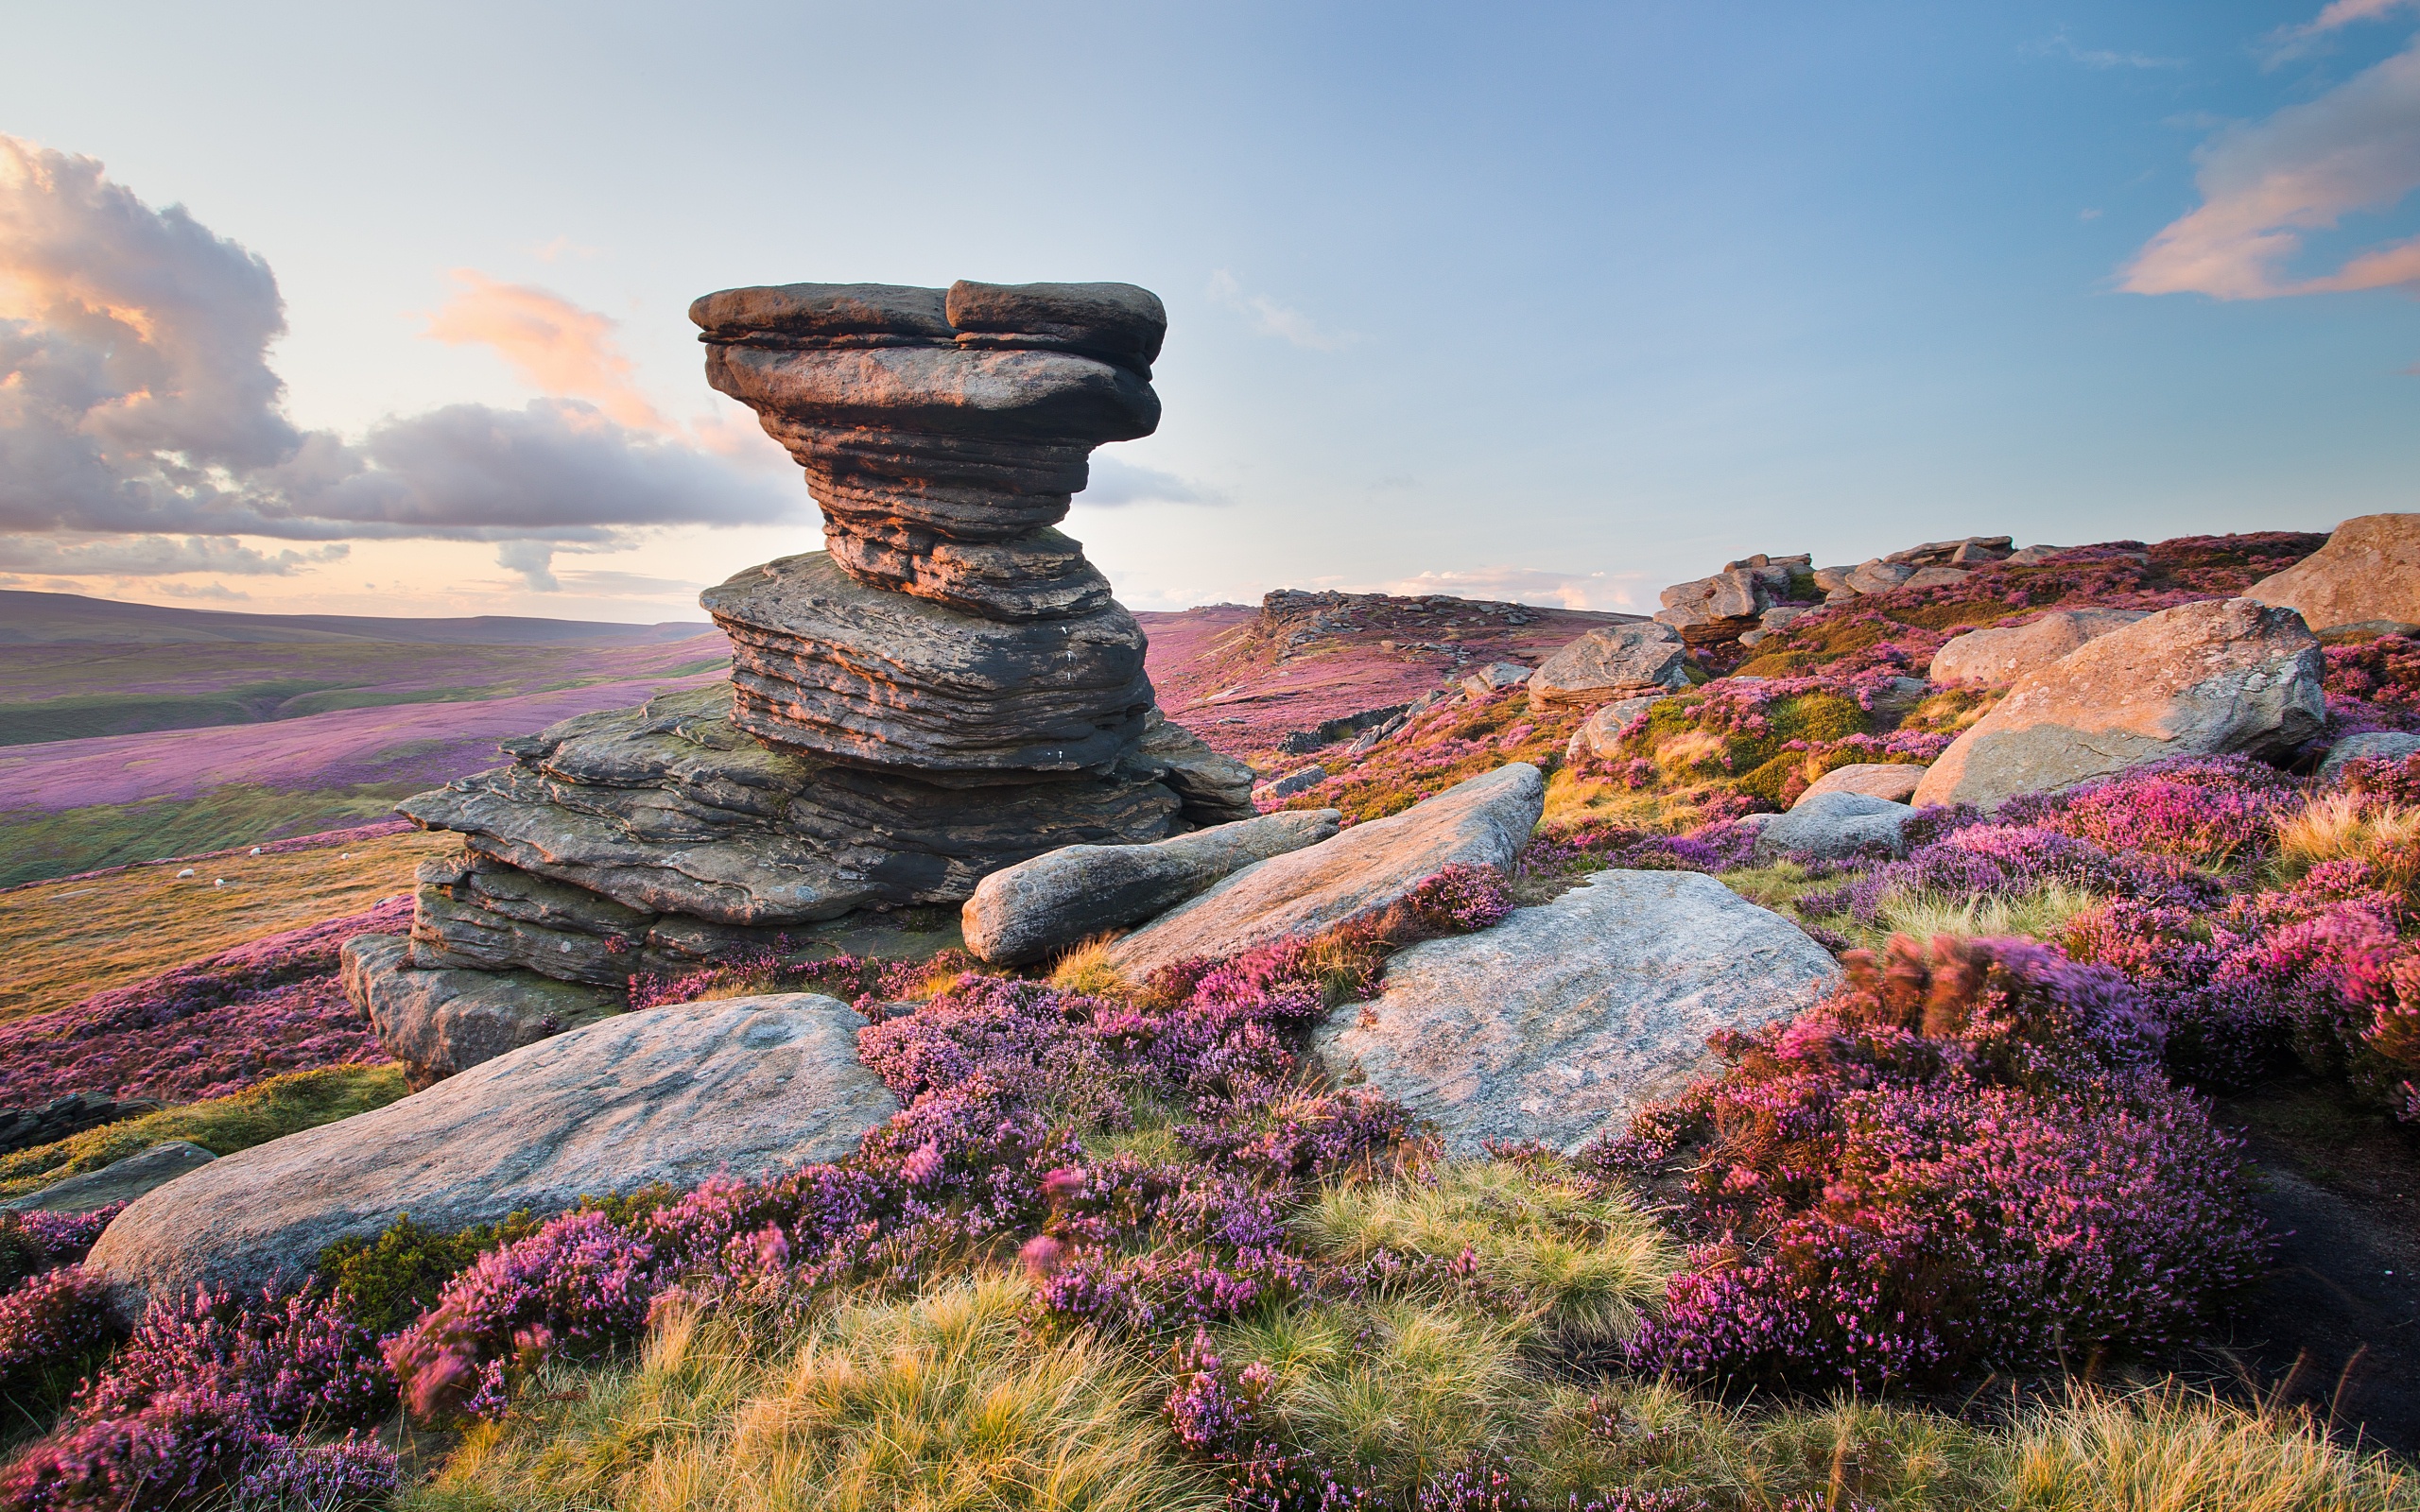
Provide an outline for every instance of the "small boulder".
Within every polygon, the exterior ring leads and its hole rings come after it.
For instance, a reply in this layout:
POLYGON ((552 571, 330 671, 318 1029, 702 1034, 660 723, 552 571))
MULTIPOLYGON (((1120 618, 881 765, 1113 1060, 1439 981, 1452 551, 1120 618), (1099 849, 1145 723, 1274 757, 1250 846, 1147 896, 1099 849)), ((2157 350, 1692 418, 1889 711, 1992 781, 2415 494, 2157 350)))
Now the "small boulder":
POLYGON ((1761 628, 1769 633, 1784 629, 1799 619, 1814 611, 1818 606, 1808 605, 1786 604, 1775 606, 1764 611, 1759 620, 1761 628))
POLYGON ((1917 570, 1904 562, 1875 559, 1858 565, 1848 572, 1845 580, 1847 586, 1861 594, 1875 594, 1888 592, 1900 586, 1917 570))
POLYGON ((2007 554, 2013 542, 2013 537, 2004 536, 1974 537, 1925 543, 1891 554, 1883 559, 1893 563, 1905 563, 1920 566, 1944 564, 1956 559, 1961 552, 1971 548, 1979 553, 1988 553, 1994 560, 2007 554))
POLYGON ((1620 699, 1599 708, 1582 724, 1574 738, 1577 747, 1591 755, 1600 758, 1613 754, 1622 732, 1636 716, 1669 695, 1658 692, 1620 699))
POLYGON ((686 1188, 718 1174, 755 1178, 853 1152, 861 1134, 897 1111, 897 1099, 856 1060, 856 1034, 866 1022, 844 1003, 814 994, 784 994, 678 1005, 622 1015, 509 1053, 386 1107, 271 1141, 217 1160, 136 1200, 103 1231, 85 1263, 136 1296, 181 1296, 200 1283, 250 1291, 275 1280, 297 1281, 331 1242, 378 1233, 405 1213, 438 1232, 455 1232, 525 1210, 543 1216, 570 1209, 581 1196, 619 1194, 658 1183, 686 1188))
POLYGON ((2003 564, 2010 566, 2031 566, 2040 564, 2057 556, 2068 548, 2044 544, 2034 544, 2015 551, 2003 559, 2003 564))
POLYGON ((1495 662, 1462 679, 1461 685, 1466 696, 1473 700, 1483 700, 1509 688, 1520 685, 1532 678, 1531 669, 1522 664, 1509 662, 1495 662))
POLYGON ((1755 854, 1761 861, 1796 853, 1827 859, 1865 854, 1880 849, 1894 856, 1905 854, 1904 828, 1916 812, 1911 805, 1852 791, 1835 791, 1820 795, 1808 793, 1788 813, 1766 823, 1755 839, 1755 854))
POLYGON ((2262 579, 2244 591, 2246 598, 2298 611, 2310 628, 2320 632, 2370 620, 2420 625, 2420 512, 2361 516, 2343 522, 2320 550, 2292 566, 2262 579))
POLYGON ((962 910, 967 948, 986 962, 1005 964, 1032 960, 1107 930, 1153 917, 1201 892, 1244 866, 1325 840, 1337 834, 1341 815, 1335 809, 1279 813, 1216 827, 1146 845, 1065 847, 997 872, 981 882, 962 910))
POLYGON ((1904 804, 1913 796, 1926 768, 1919 765, 1870 763, 1839 766, 1818 778, 1796 800, 1793 807, 1831 793, 1849 793, 1904 804))
POLYGON ((1254 790, 1254 799, 1263 801, 1278 801, 1308 789, 1326 779, 1329 775, 1322 765, 1313 765, 1277 778, 1254 790))
POLYGON ((2420 735, 2395 731, 2377 731, 2348 735, 2339 740, 2328 751, 2320 767, 2318 776, 2324 781, 2333 781, 2340 775, 2344 765, 2355 760, 2380 759, 2399 762, 2420 751, 2420 735))
POLYGON ((88 1212, 119 1202, 130 1202, 216 1159, 212 1151, 187 1140, 164 1141, 92 1171, 75 1176, 27 1194, 0 1203, 0 1211, 40 1211, 66 1213, 88 1212))
POLYGON ((1928 667, 1931 681, 2004 684, 2057 661, 2090 641, 2145 618, 2147 611, 2113 609, 2053 610, 2028 624, 2013 627, 1980 629, 1954 637, 1939 649, 1928 667))
POLYGON ((1527 679, 1531 701, 1543 705, 1580 702, 1594 698, 1688 687, 1686 644, 1671 627, 1652 620, 1596 627, 1559 649, 1527 679))
POLYGON ((1808 1007, 1839 978, 1833 958, 1789 920, 1743 900, 1710 876, 1678 871, 1603 871, 1543 906, 1521 909, 1488 931, 1417 944, 1391 957, 1379 998, 1339 1006, 1312 1032, 1312 1051, 1333 1077, 1358 1077, 1435 1125, 1452 1155, 1476 1155, 1488 1141, 1530 1141, 1568 1152, 1621 1131, 1642 1104, 1682 1090, 1719 1064, 1704 1041, 1719 1029, 1752 1030, 1808 1007))
POLYGON ((1920 589, 1951 586, 1963 581, 1970 576, 1970 570, 1944 565, 1921 567, 1908 576, 1900 586, 1910 589, 1920 589))
POLYGON ((409 943, 402 936, 367 935, 348 939, 340 954, 341 975, 349 998, 369 1021, 383 1048, 405 1067, 406 1085, 417 1091, 514 1049, 617 1012, 628 1000, 613 989, 560 981, 523 970, 422 969, 409 965, 409 943))
POLYGON ((1110 947, 1110 963, 1130 981, 1140 982, 1154 970, 1183 959, 1225 957, 1293 935, 1308 935, 1382 912, 1449 863, 1506 867, 1516 855, 1544 811, 1544 781, 1536 766, 1515 762, 1451 787, 1397 815, 1358 824, 1322 843, 1248 866, 1110 947))
POLYGON ((2325 717, 2320 644, 2295 611, 2237 598, 2194 602, 2158 612, 2090 641, 2063 659, 2020 678, 2007 697, 1948 747, 1928 769, 1914 799, 1918 805, 1968 803, 1989 808, 2018 793, 2053 790, 2166 758, 2238 753, 2266 757, 2284 755, 2320 731, 2325 717))

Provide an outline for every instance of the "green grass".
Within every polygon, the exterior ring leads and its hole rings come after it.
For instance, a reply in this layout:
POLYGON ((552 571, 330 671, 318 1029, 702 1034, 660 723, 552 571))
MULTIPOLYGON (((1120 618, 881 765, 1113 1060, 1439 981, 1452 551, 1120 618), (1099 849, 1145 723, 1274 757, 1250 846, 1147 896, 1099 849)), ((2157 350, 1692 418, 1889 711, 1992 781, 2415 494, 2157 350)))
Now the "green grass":
POLYGON ((426 788, 424 782, 358 784, 297 794, 247 784, 221 785, 191 799, 161 799, 56 811, 28 810, 0 811, 0 887, 167 857, 245 847, 279 838, 391 818, 393 801, 426 788))
POLYGON ((314 679, 284 679, 242 684, 207 694, 188 695, 138 693, 78 695, 24 702, 0 703, 0 746, 33 744, 140 732, 251 723, 277 717, 292 701, 322 694, 332 684, 314 679))
POLYGON ((344 1065, 282 1074, 226 1097, 174 1107, 84 1132, 61 1141, 0 1156, 0 1199, 16 1196, 100 1167, 165 1141, 185 1140, 223 1156, 298 1131, 370 1110, 399 1099, 406 1091, 401 1067, 389 1063, 372 1066, 344 1065))

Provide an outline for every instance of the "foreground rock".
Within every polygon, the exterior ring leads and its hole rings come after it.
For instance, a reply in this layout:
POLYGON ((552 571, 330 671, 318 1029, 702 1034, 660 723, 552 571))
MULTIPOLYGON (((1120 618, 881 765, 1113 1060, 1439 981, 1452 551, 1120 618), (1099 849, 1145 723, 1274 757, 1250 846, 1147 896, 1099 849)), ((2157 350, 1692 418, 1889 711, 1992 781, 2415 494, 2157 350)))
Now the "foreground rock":
POLYGON ((40 1211, 65 1213, 90 1212, 115 1203, 131 1201, 216 1159, 213 1152, 186 1140, 163 1142, 104 1166, 0 1204, 0 1211, 40 1211))
POLYGON ((1574 734, 1567 754, 1576 761, 1582 752, 1600 759, 1615 755, 1623 731, 1634 718, 1669 694, 1658 692, 1616 700, 1594 711, 1574 734))
POLYGON ((1606 627, 1592 630, 1558 650, 1527 678, 1532 702, 1549 705, 1677 690, 1688 686, 1686 644, 1670 626, 1653 621, 1606 627))
POLYGON ((2353 734, 2340 739, 2328 751, 2317 774, 2324 781, 2334 781, 2349 762, 2357 760, 2401 761, 2420 752, 2420 735, 2392 730, 2353 734))
POLYGON ((623 993, 553 979, 524 971, 416 970, 409 967, 410 942, 398 936, 369 935, 347 940, 340 955, 342 976, 351 1000, 364 1005, 381 1046, 404 1067, 407 1086, 417 1091, 518 1048, 620 1011, 623 993))
POLYGON ((2420 627, 2420 512, 2362 516, 2343 522, 2318 552, 2282 572, 2265 577, 2245 591, 2246 596, 2267 604, 2295 610, 2312 629, 2322 631, 2360 623, 2420 627))
POLYGON ((1811 793, 1787 813, 1770 819, 1758 832, 1754 849, 1759 860, 1793 854, 1832 860, 1880 851, 1894 856, 1905 854, 1904 829, 1916 811, 1909 804, 1853 791, 1838 790, 1819 795, 1811 793))
POLYGON ((1928 668, 1932 682, 2007 683, 2063 658, 2092 640, 2146 618, 2146 611, 2107 609, 2055 610, 2025 626, 1977 630, 1951 639, 1936 654, 1928 668))
POLYGON ((832 998, 797 993, 693 1004, 627 1014, 524 1047, 379 1109, 285 1137, 218 1160, 142 1197, 110 1224, 86 1264, 135 1295, 176 1295, 202 1283, 249 1289, 305 1273, 328 1243, 379 1232, 403 1214, 443 1233, 494 1221, 521 1209, 543 1215, 569 1209, 579 1196, 623 1194, 658 1182, 689 1187, 719 1173, 753 1177, 851 1153, 860 1134, 895 1112, 897 1101, 856 1058, 859 1015, 832 998))
POLYGON ((2240 752, 2264 757, 2283 755, 2319 732, 2324 717, 2320 644, 2295 611, 2238 598, 2198 602, 2161 611, 2093 640, 2066 657, 2020 679, 2005 699, 1955 741, 1928 769, 1915 795, 1917 805, 1966 802, 1988 808, 2017 793, 2053 790, 2161 759, 2240 752))
POLYGON ((1338 833, 1340 816, 1336 809, 1278 813, 1140 846, 1063 848, 986 877, 962 909, 967 948, 988 963, 1006 964, 1033 960, 1108 930, 1153 917, 1195 896, 1245 866, 1329 839, 1338 833))
POLYGON ((1330 840, 1248 867, 1110 947, 1109 962, 1131 981, 1139 982, 1159 968, 1188 957, 1220 958, 1293 935, 1307 935, 1374 915, 1400 902, 1418 884, 1450 863, 1506 867, 1516 855, 1544 811, 1544 782, 1537 767, 1516 762, 1457 785, 1397 815, 1358 824, 1330 840))
POLYGON ((1925 767, 1910 764, 1855 764, 1832 769, 1811 783, 1793 804, 1793 808, 1831 793, 1848 793, 1906 804, 1921 782, 1925 767))
POLYGON ((1383 992, 1374 1003, 1342 1005, 1313 1033, 1312 1049, 1333 1076, 1360 1078, 1435 1125, 1452 1154, 1477 1154, 1485 1141, 1534 1141, 1566 1152, 1620 1131, 1642 1104, 1683 1089, 1716 1064, 1704 1040, 1718 1029, 1750 1030, 1790 1016, 1814 1003, 1839 975, 1833 957, 1788 920, 1744 901, 1711 877, 1684 871, 1606 871, 1544 906, 1519 910, 1492 930, 1415 945, 1390 959, 1383 992))

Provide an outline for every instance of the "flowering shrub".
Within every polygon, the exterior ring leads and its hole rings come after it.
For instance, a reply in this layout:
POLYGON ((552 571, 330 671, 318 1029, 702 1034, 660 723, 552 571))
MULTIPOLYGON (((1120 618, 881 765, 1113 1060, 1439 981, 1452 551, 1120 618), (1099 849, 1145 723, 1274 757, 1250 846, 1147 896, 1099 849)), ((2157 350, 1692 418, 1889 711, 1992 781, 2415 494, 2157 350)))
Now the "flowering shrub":
POLYGON ((0 1394, 22 1403, 58 1403, 82 1366, 123 1338, 126 1331, 116 1318, 110 1283, 77 1263, 68 1263, 34 1277, 0 1297, 0 1394))
POLYGON ((2420 643, 2392 633, 2363 642, 2327 646, 2325 651, 2326 666, 2323 683, 2331 731, 2339 734, 2373 730, 2420 730, 2420 643))
POLYGON ((85 1212, 55 1212, 42 1210, 0 1211, 0 1291, 6 1291, 26 1278, 81 1260, 112 1219, 127 1205, 122 1201, 85 1212))
POLYGON ((1818 918, 1846 913, 1866 925, 1879 921, 1885 901, 1896 893, 1931 893, 1962 897, 2015 896, 2056 884, 2105 895, 2120 895, 2183 908, 2207 908, 2222 895, 2220 883, 2191 867, 2163 856, 2108 850, 2094 843, 2040 825, 2020 823, 1971 823, 1953 829, 1941 839, 1915 846, 1907 858, 1874 868, 1829 891, 1806 894, 1796 904, 1802 913, 1818 918))
POLYGON ((1453 863, 1421 882, 1404 900, 1419 923, 1441 934, 1481 931, 1502 920, 1513 910, 1513 901, 1506 889, 1501 872, 1495 868, 1453 863))
POLYGON ((2090 841, 2111 851, 2146 851, 2204 867, 2223 868, 2263 853, 2273 845, 2276 823, 2298 797, 2293 782, 2274 768, 2246 757, 2184 758, 2149 765, 2055 795, 2028 795, 2002 806, 2000 821, 2025 823, 2090 841))
POLYGON ((788 960, 779 950, 762 950, 701 967, 678 977, 665 978, 635 974, 630 980, 630 1006, 634 1010, 744 992, 823 992, 862 1008, 916 995, 920 987, 932 975, 975 970, 981 963, 964 951, 949 950, 928 958, 895 959, 842 954, 809 961, 788 960))

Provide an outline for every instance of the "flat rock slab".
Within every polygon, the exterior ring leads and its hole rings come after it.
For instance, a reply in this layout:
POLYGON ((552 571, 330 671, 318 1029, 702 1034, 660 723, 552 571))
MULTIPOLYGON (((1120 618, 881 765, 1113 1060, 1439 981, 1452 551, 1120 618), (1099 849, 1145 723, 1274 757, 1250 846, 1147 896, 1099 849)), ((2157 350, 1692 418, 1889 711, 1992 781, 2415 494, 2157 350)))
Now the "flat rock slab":
POLYGON ((2253 584, 2244 594, 2262 603, 2295 610, 2314 631, 2370 622, 2420 624, 2420 512, 2361 516, 2342 523, 2323 548, 2295 565, 2253 584))
POLYGON ((1759 860, 1795 854, 1825 859, 1851 857, 1877 850, 1899 856, 1905 853, 1904 828, 1917 812, 1910 805, 1853 791, 1839 790, 1822 795, 1809 794, 1789 812, 1770 819, 1757 833, 1754 850, 1759 860))
POLYGON ((1354 826, 1330 840, 1248 867, 1110 947, 1110 963, 1132 982, 1164 966, 1187 958, 1221 958, 1294 935, 1309 935, 1374 914, 1399 902, 1417 885, 1450 863, 1506 867, 1516 855, 1544 811, 1544 781, 1536 766, 1515 762, 1431 797, 1401 814, 1354 826))
POLYGON ((2108 609, 2056 610, 2021 627, 1976 630, 1951 639, 1936 653, 1927 671, 1934 682, 2004 684, 2058 661, 2088 642, 2148 617, 2146 611, 2108 609))
POLYGON ((2163 610, 2100 637, 2017 681, 2007 697, 1948 747, 1928 769, 1915 796, 1917 805, 1969 803, 1988 809, 2019 793, 2055 790, 2167 758, 2239 753, 2267 757, 2285 754, 2320 731, 2324 719, 2322 650, 2298 613, 2244 598, 2196 602, 2163 610))
POLYGON ((176 1140, 160 1143, 104 1166, 0 1204, 0 1211, 42 1211, 65 1213, 90 1212, 115 1203, 131 1201, 216 1159, 213 1152, 190 1141, 176 1140))
POLYGON ((856 1040, 864 1021, 844 1004, 815 994, 781 994, 668 1006, 625 1014, 515 1050, 381 1108, 284 1137, 216 1160, 138 1199, 105 1229, 86 1263, 136 1295, 176 1294, 204 1282, 248 1289, 306 1273, 328 1243, 380 1232, 405 1212, 437 1231, 456 1231, 526 1209, 541 1215, 568 1210, 580 1196, 623 1194, 658 1182, 687 1188, 719 1173, 756 1177, 852 1153, 861 1134, 897 1111, 897 1099, 856 1060, 856 1040))
POLYGON ((1670 690, 1686 687, 1687 645, 1669 625, 1648 621, 1595 628, 1557 650, 1528 678, 1531 699, 1544 704, 1570 702, 1655 689, 1670 690))
POLYGON ((1741 899, 1710 876, 1676 871, 1604 871, 1583 886, 1478 934, 1421 943, 1392 957, 1378 999, 1339 1006, 1312 1034, 1312 1050, 1333 1076, 1360 1078, 1434 1125, 1452 1155, 1478 1154, 1483 1142, 1533 1140, 1568 1152, 1622 1130, 1641 1105, 1682 1090, 1717 1064, 1704 1040, 1719 1029, 1752 1030, 1811 1005, 1840 976, 1833 957, 1787 919, 1741 899))
POLYGON ((1143 846, 1069 846, 986 877, 961 910, 968 950, 989 963, 1030 961, 1105 931, 1147 919, 1197 895, 1243 867, 1329 839, 1338 833, 1340 816, 1336 809, 1280 813, 1215 827, 1143 846))
POLYGON ((416 969, 409 964, 410 943, 401 936, 367 935, 347 941, 340 954, 341 974, 350 1001, 367 1016, 382 1046, 405 1067, 406 1084, 417 1091, 518 1048, 618 1012, 626 1000, 622 992, 557 980, 521 970, 416 969))
POLYGON ((1926 768, 1919 765, 1872 763, 1844 765, 1824 773, 1799 797, 1793 807, 1831 793, 1845 792, 1905 804, 1914 794, 1926 768))

